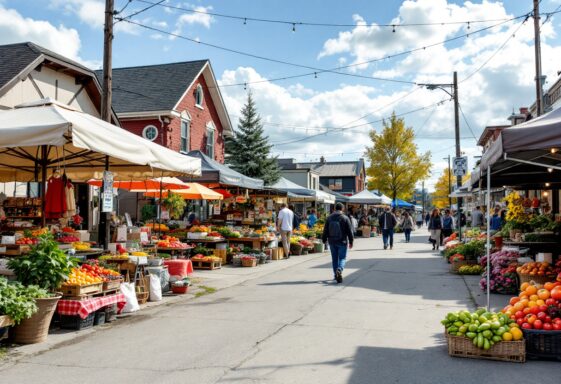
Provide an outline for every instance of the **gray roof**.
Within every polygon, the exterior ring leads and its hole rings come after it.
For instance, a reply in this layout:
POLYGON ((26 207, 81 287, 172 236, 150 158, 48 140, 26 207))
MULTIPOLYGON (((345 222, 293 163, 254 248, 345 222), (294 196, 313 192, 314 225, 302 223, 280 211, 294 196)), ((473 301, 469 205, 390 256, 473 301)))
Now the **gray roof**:
MULTIPOLYGON (((199 60, 195 61, 174 63, 134 67, 116 68, 112 69, 113 95, 112 101, 114 110, 118 113, 172 110, 188 88, 193 82, 209 60, 199 60)), ((101 83, 102 81, 102 71, 95 71, 101 83)))
POLYGON ((30 42, 19 43, 0 46, 0 89, 9 83, 34 62, 38 60, 42 55, 71 65, 82 69, 91 73, 92 71, 81 64, 40 46, 30 42))
POLYGON ((327 162, 297 163, 301 167, 308 167, 319 173, 320 177, 341 177, 352 176, 352 177, 360 175, 361 170, 364 165, 363 158, 355 161, 327 162))

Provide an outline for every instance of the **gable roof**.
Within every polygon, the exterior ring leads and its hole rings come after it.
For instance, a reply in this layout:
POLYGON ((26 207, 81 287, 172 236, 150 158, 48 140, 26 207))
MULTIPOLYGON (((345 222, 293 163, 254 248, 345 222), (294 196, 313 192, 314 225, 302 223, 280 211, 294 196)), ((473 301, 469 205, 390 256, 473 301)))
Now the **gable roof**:
MULTIPOLYGON (((181 100, 202 73, 206 81, 213 101, 225 132, 230 134, 233 130, 215 78, 208 59, 193 61, 118 68, 113 68, 112 73, 113 107, 119 115, 151 112, 174 111, 181 100)), ((96 73, 101 82, 103 74, 99 69, 96 73)))
POLYGON ((23 42, 14 44, 0 45, 0 95, 6 92, 14 83, 23 79, 31 71, 44 61, 48 60, 55 63, 64 64, 88 75, 95 79, 93 71, 79 63, 33 43, 31 42, 23 42))

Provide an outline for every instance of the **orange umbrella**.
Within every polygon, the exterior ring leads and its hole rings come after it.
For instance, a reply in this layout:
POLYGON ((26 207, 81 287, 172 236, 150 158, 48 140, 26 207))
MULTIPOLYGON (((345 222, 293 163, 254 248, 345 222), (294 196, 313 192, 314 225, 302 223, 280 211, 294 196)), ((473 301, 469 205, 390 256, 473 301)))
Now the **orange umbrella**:
POLYGON ((157 198, 161 197, 166 198, 169 192, 180 195, 187 200, 223 200, 223 195, 212 190, 198 183, 186 183, 189 188, 187 189, 174 189, 163 191, 160 195, 160 190, 153 190, 145 191, 144 195, 148 197, 153 197, 157 198))
MULTIPOLYGON (((129 190, 134 190, 138 192, 153 190, 167 189, 182 190, 189 188, 188 184, 175 177, 161 177, 157 178, 144 180, 126 181, 113 181, 113 187, 115 188, 129 190)), ((100 187, 102 186, 102 180, 90 179, 88 182, 89 185, 100 187)))

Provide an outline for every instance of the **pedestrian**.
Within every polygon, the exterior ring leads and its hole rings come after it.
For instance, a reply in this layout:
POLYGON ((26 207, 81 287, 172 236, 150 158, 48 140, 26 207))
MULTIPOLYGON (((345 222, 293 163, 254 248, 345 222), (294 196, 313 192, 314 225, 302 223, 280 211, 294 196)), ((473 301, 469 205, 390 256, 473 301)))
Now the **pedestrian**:
POLYGON ((411 232, 414 226, 413 219, 407 211, 405 211, 403 217, 401 224, 400 224, 404 231, 406 244, 407 243, 411 242, 410 241, 411 232))
POLYGON ((379 225, 382 231, 384 250, 386 250, 389 246, 390 250, 393 249, 393 237, 395 225, 397 224, 397 220, 394 214, 390 211, 390 207, 386 207, 384 212, 379 218, 379 225))
POLYGON ((440 245, 442 225, 442 220, 439 209, 435 208, 431 213, 428 225, 428 229, 430 232, 430 236, 429 240, 432 244, 434 250, 438 250, 440 245))
POLYGON ((289 205, 288 207, 293 213, 292 229, 299 229, 302 219, 300 215, 295 211, 295 209, 294 205, 289 205))
POLYGON ((334 275, 334 279, 339 283, 343 283, 343 278, 342 274, 346 263, 347 248, 352 249, 354 238, 350 220, 343 212, 343 203, 336 203, 335 208, 335 212, 328 217, 325 223, 322 238, 323 243, 328 243, 331 252, 332 260, 332 264, 334 275))
POLYGON ((277 231, 281 233, 281 238, 286 258, 290 258, 290 236, 293 229, 294 216, 294 212, 284 203, 281 204, 281 209, 279 212, 277 220, 277 231))
POLYGON ((427 227, 430 219, 430 214, 427 212, 425 216, 425 224, 427 227))
POLYGON ((474 227, 479 227, 483 226, 483 214, 480 206, 476 206, 475 210, 473 212, 472 210, 471 219, 471 226, 474 227))
POLYGON ((421 228, 423 224, 423 216, 422 212, 417 212, 416 215, 416 222, 417 228, 421 228))
POLYGON ((311 228, 316 224, 317 220, 316 212, 315 209, 311 209, 309 214, 308 217, 308 228, 312 229, 311 228))
POLYGON ((495 207, 494 209, 494 213, 491 218, 490 221, 490 230, 497 231, 501 229, 502 225, 502 220, 499 207, 495 207))
POLYGON ((354 235, 357 231, 358 227, 358 222, 355 216, 351 214, 351 215, 348 216, 350 220, 353 233, 354 235))
POLYGON ((445 214, 442 220, 442 237, 445 238, 449 237, 453 233, 454 227, 454 220, 449 209, 445 209, 445 214))

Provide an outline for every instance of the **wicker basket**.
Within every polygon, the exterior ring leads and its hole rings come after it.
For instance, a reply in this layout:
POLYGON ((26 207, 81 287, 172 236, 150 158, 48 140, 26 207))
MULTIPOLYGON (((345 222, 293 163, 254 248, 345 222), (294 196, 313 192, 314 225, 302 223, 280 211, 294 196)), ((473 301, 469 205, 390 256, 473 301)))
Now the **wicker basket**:
POLYGON ((14 327, 14 342, 20 344, 31 344, 44 342, 47 339, 50 323, 57 306, 57 304, 61 296, 56 296, 50 298, 36 299, 38 310, 34 315, 29 318, 24 320, 18 325, 14 327))
POLYGON ((517 273, 519 278, 519 281, 520 285, 525 282, 529 282, 533 281, 534 283, 543 285, 544 284, 548 282, 552 282, 556 280, 554 275, 550 276, 542 276, 532 275, 517 273))
POLYGON ((448 347, 449 356, 469 358, 494 360, 523 363, 526 357, 524 340, 517 341, 501 342, 495 344, 488 350, 481 349, 473 345, 472 340, 466 337, 447 335, 448 347))
POLYGON ((290 254, 293 255, 300 255, 302 254, 303 246, 299 244, 290 244, 290 254))
POLYGON ((249 258, 247 259, 241 259, 242 267, 255 267, 257 264, 257 259, 253 258, 254 259, 249 259, 249 258))
POLYGON ((454 261, 450 263, 450 272, 453 273, 458 273, 458 271, 461 266, 468 265, 474 265, 478 263, 476 261, 466 260, 462 260, 460 261, 454 261))
POLYGON ((149 296, 149 292, 137 292, 136 295, 138 303, 139 304, 145 304, 148 300, 149 296))

